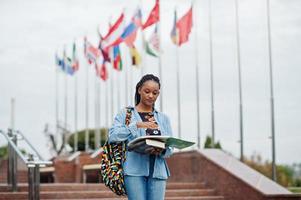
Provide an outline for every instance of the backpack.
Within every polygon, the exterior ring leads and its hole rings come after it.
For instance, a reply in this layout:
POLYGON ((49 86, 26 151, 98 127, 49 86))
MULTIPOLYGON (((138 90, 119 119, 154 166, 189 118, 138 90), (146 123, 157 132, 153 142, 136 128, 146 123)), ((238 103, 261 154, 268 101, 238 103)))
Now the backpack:
MULTIPOLYGON (((126 193, 124 181, 124 174, 122 166, 126 159, 126 142, 110 143, 107 140, 103 147, 103 151, 101 157, 101 170, 100 170, 104 184, 114 192, 115 194, 120 195, 126 195, 126 193)), ((127 111, 126 115, 125 124, 128 126, 130 123, 132 111, 132 107, 126 107, 127 111)))

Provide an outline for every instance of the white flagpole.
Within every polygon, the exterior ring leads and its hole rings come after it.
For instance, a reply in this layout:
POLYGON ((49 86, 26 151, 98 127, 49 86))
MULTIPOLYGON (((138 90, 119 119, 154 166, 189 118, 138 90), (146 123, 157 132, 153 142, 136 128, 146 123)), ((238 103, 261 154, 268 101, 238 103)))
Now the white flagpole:
POLYGON ((113 122, 114 114, 114 76, 115 78, 114 74, 113 63, 111 66, 110 72, 111 70, 111 76, 110 78, 111 82, 110 93, 111 101, 110 106, 111 110, 110 114, 111 112, 111 123, 113 122))
POLYGON ((95 98, 94 96, 95 103, 95 107, 94 111, 95 117, 95 124, 94 139, 95 151, 98 147, 99 149, 99 138, 100 134, 99 125, 99 102, 98 98, 99 94, 99 87, 98 78, 95 74, 94 78, 95 90, 95 98))
POLYGON ((177 100, 178 116, 178 137, 181 138, 181 108, 180 91, 180 74, 179 69, 180 71, 179 66, 179 48, 180 47, 176 46, 176 63, 177 61, 176 65, 177 79, 177 98, 178 102, 177 100))
POLYGON ((273 77, 273 69, 272 50, 271 32, 270 15, 270 2, 271 1, 267 0, 267 18, 268 38, 268 44, 269 62, 269 66, 270 86, 270 97, 271 105, 270 103, 271 109, 271 130, 272 150, 272 179, 275 181, 277 181, 276 167, 276 163, 275 138, 275 130, 274 103, 274 96, 273 77))
POLYGON ((74 107, 75 111, 74 118, 74 152, 78 151, 78 137, 77 133, 78 129, 77 131, 78 120, 77 105, 78 98, 77 89, 78 91, 77 82, 77 74, 75 74, 74 81, 74 85, 75 89, 74 94, 74 107))
POLYGON ((11 98, 11 127, 10 127, 12 131, 15 130, 15 99, 13 98, 11 98))
POLYGON ((89 64, 87 64, 86 71, 86 111, 85 116, 86 114, 86 118, 85 125, 86 123, 85 138, 85 151, 87 152, 89 149, 89 129, 88 131, 89 125, 89 86, 88 82, 89 78, 89 66, 90 68, 89 64))
POLYGON ((56 113, 55 126, 56 134, 58 134, 59 113, 59 89, 58 85, 59 79, 58 81, 59 76, 58 78, 59 72, 59 68, 56 64, 55 79, 55 85, 56 89, 55 93, 56 97, 55 104, 55 115, 56 113))
MULTIPOLYGON (((130 92, 130 105, 135 106, 133 102, 133 95, 132 97, 133 93, 133 66, 131 63, 130 67, 131 65, 130 70, 129 82, 130 92)), ((131 58, 132 60, 132 57, 131 58)))
MULTIPOLYGON (((177 101, 178 117, 178 137, 181 138, 181 106, 180 89, 180 74, 179 57, 179 47, 177 43, 176 46, 176 69, 177 83, 176 81, 177 87, 177 101)), ((176 9, 175 7, 175 12, 177 12, 176 9)))
MULTIPOLYGON (((129 102, 128 100, 129 94, 129 90, 128 86, 129 88, 129 82, 128 84, 129 80, 128 82, 129 71, 128 56, 126 56, 124 60, 125 62, 125 68, 126 66, 125 71, 125 105, 128 106, 129 106, 129 102)), ((126 55, 128 55, 127 53, 126 55)))
POLYGON ((211 98, 211 122, 212 136, 211 145, 212 149, 214 147, 215 139, 215 124, 214 107, 214 79, 213 62, 213 57, 212 40, 212 27, 211 23, 212 17, 211 13, 212 11, 211 4, 211 0, 209 0, 209 36, 210 60, 210 80, 211 98))
POLYGON ((109 127, 109 104, 108 106, 109 100, 109 87, 108 82, 105 81, 105 125, 107 130, 109 127))
POLYGON ((68 116, 68 70, 67 66, 66 51, 66 45, 64 48, 64 56, 65 72, 65 96, 64 100, 65 106, 65 119, 64 130, 65 128, 64 133, 65 131, 64 135, 64 138, 65 142, 64 147, 66 147, 67 141, 67 134, 66 130, 67 132, 68 116))
MULTIPOLYGON (((160 82, 163 83, 162 66, 162 55, 161 51, 162 53, 161 38, 161 19, 160 21, 159 19, 158 26, 158 30, 159 46, 158 63, 159 72, 160 82)), ((160 97, 159 95, 160 101, 160 109, 162 113, 163 111, 163 87, 161 87, 160 90, 160 97)), ((160 20, 161 18, 160 10, 161 5, 159 0, 158 4, 159 2, 159 12, 160 20)), ((161 85, 163 85, 162 83, 161 85)))
POLYGON ((240 41, 239 22, 239 17, 238 8, 239 10, 238 0, 235 0, 236 19, 236 37, 237 43, 236 41, 237 47, 237 61, 238 73, 239 99, 239 118, 240 136, 240 159, 243 163, 244 159, 244 149, 243 126, 243 112, 242 93, 242 84, 241 69, 241 65, 240 46, 240 41))
POLYGON ((197 19, 196 15, 197 11, 196 13, 195 0, 192 5, 193 9, 194 18, 193 23, 195 27, 195 66, 196 84, 196 95, 197 117, 197 145, 198 149, 201 149, 201 141, 200 124, 200 105, 199 88, 199 75, 198 58, 198 37, 197 24, 196 19, 197 19))

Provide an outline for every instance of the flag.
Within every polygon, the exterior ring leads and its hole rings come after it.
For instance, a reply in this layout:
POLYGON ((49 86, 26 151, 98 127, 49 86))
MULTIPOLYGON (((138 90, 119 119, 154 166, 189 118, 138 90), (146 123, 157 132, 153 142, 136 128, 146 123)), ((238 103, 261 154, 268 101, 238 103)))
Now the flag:
POLYGON ((74 41, 73 45, 73 49, 72 60, 72 68, 74 71, 78 71, 79 67, 79 61, 77 57, 76 49, 76 45, 74 41))
POLYGON ((103 37, 102 42, 102 47, 104 47, 104 50, 108 52, 108 50, 109 48, 114 46, 116 44, 114 44, 120 37, 124 30, 123 24, 124 22, 124 13, 122 13, 115 23, 111 26, 110 27, 108 33, 103 37))
POLYGON ((181 18, 180 18, 176 24, 178 31, 179 36, 178 37, 178 44, 179 46, 184 43, 188 41, 190 32, 191 32, 192 26, 192 6, 187 13, 181 18))
POLYGON ((151 12, 147 20, 142 26, 142 30, 143 30, 149 26, 150 26, 155 23, 156 23, 160 20, 159 11, 159 0, 156 0, 156 3, 151 12))
POLYGON ((92 65, 92 62, 96 63, 97 59, 99 58, 101 53, 99 49, 95 47, 88 41, 86 37, 84 39, 84 53, 90 65, 91 63, 92 65))
POLYGON ((175 9, 174 16, 174 21, 172 30, 170 35, 171 37, 172 42, 176 45, 178 45, 178 32, 176 24, 177 24, 177 13, 175 9))
POLYGON ((141 57, 139 53, 135 47, 136 46, 132 46, 131 48, 130 46, 130 52, 132 59, 132 65, 136 65, 137 66, 141 64, 141 57))
POLYGON ((113 65, 114 69, 121 71, 122 69, 122 63, 120 50, 119 45, 115 46, 113 48, 113 56, 114 60, 113 65))
POLYGON ((109 56, 108 52, 105 51, 102 47, 102 38, 100 34, 101 39, 100 37, 100 41, 99 44, 98 49, 101 51, 104 62, 111 62, 111 60, 109 56))
POLYGON ((63 58, 58 58, 60 57, 56 54, 55 56, 56 64, 62 71, 63 72, 69 75, 73 75, 74 73, 74 71, 72 67, 72 59, 66 56, 66 53, 64 49, 64 51, 63 58))
POLYGON ((103 62, 100 69, 99 73, 100 77, 103 81, 106 81, 108 78, 108 73, 106 67, 105 62, 103 62))
POLYGON ((141 18, 142 16, 140 8, 138 8, 135 12, 135 13, 130 22, 125 28, 123 31, 116 40, 111 43, 107 43, 109 44, 105 47, 105 51, 108 51, 109 49, 110 48, 118 45, 123 42, 125 42, 128 46, 132 46, 136 38, 138 28, 141 26, 141 18))
POLYGON ((160 47, 158 31, 157 28, 158 30, 157 23, 154 30, 154 31, 150 37, 148 41, 145 41, 145 48, 147 53, 152 56, 157 57, 158 57, 158 55, 160 51, 160 47))

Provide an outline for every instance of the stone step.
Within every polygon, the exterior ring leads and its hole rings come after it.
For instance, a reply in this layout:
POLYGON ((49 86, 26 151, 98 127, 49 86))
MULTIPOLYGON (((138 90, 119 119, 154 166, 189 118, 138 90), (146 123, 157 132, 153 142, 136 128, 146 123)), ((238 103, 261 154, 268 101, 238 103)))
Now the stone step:
MULTIPOLYGON (((117 198, 119 197, 110 191, 56 191, 44 191, 40 193, 40 198, 43 199, 74 199, 105 198, 117 198)), ((191 197, 210 196, 214 194, 214 190, 210 189, 168 189, 166 192, 166 197, 168 198, 173 197, 177 198, 182 196, 182 200, 185 197, 191 197)), ((28 199, 28 192, 14 192, 16 193, 8 192, 2 192, 0 196, 0 200, 24 199, 28 199)))
MULTIPOLYGON (((166 197, 165 200, 225 200, 225 198, 221 196, 200 196, 202 197, 195 196, 197 197, 191 196, 193 197, 166 197)), ((125 197, 117 197, 119 198, 115 197, 117 198, 103 198, 101 199, 97 198, 89 199, 91 198, 87 199, 88 198, 82 199, 76 199, 79 200, 129 200, 125 197)), ((49 200, 58 200, 56 199, 46 199, 49 200)), ((71 200, 69 199, 59 199, 62 200, 71 200)), ((41 200, 43 200, 42 198, 41 200)))
MULTIPOLYGON (((40 190, 43 191, 107 191, 109 190, 105 185, 100 183, 94 184, 83 184, 71 183, 73 184, 67 183, 56 183, 54 184, 41 184, 40 190)), ((195 183, 191 182, 181 183, 169 182, 167 185, 167 189, 204 189, 206 184, 202 183, 195 183)), ((21 192, 28 191, 28 187, 27 184, 19 184, 18 187, 18 191, 21 192)), ((1 184, 0 187, 0 192, 8 192, 10 191, 10 187, 6 186, 8 185, 1 184)))

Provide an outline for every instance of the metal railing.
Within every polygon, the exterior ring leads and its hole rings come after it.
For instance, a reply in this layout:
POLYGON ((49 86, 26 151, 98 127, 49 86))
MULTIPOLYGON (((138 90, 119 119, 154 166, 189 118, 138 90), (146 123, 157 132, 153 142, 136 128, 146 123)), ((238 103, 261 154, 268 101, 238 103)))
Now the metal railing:
POLYGON ((8 129, 7 133, 1 130, 0 129, 0 133, 4 136, 8 143, 8 169, 7 173, 8 173, 7 179, 8 185, 11 185, 12 192, 16 192, 18 184, 17 177, 17 156, 24 162, 28 169, 28 200, 40 200, 40 167, 44 167, 47 165, 52 165, 52 161, 45 161, 42 157, 34 147, 24 135, 19 131, 15 131, 8 129), (26 144, 31 148, 29 149, 35 153, 33 154, 24 155, 21 151, 17 146, 17 141, 24 140, 26 144))

